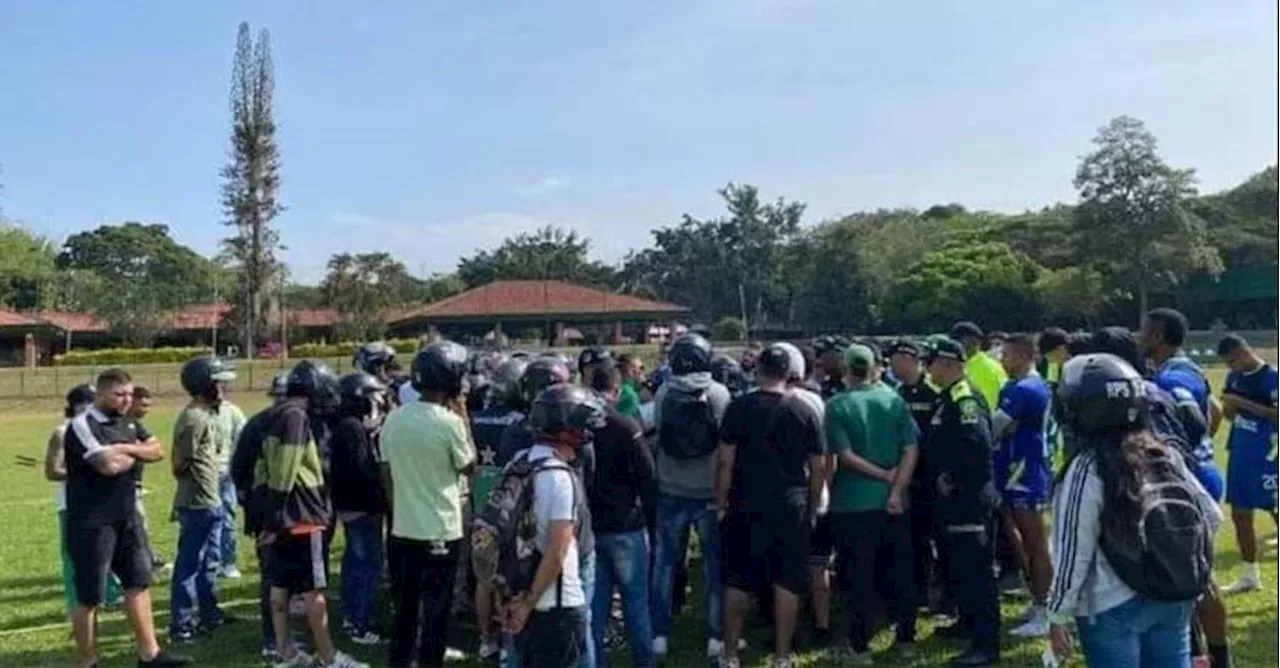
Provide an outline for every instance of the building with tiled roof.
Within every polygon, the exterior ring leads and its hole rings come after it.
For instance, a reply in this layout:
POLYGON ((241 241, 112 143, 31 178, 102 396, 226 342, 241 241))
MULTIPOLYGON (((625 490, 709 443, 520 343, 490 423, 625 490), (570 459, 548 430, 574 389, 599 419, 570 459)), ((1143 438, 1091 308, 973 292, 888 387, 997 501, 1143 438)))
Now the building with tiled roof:
POLYGON ((493 282, 417 308, 401 311, 389 317, 387 326, 399 336, 413 336, 435 330, 452 337, 484 336, 493 330, 522 338, 537 338, 564 344, 566 331, 574 330, 592 334, 599 341, 642 340, 650 324, 667 323, 688 313, 689 309, 678 305, 604 291, 554 280, 509 280, 493 282))

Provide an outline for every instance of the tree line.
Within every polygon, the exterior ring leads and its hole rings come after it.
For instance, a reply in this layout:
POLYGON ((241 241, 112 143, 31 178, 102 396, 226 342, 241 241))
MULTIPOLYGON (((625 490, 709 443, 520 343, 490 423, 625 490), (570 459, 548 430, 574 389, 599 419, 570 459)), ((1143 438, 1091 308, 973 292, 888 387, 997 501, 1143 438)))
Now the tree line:
POLYGON ((452 272, 418 278, 388 252, 334 254, 319 285, 294 283, 279 255, 284 246, 272 220, 283 210, 279 194, 282 182, 273 103, 275 84, 269 34, 240 25, 234 52, 230 96, 229 158, 220 173, 224 223, 231 231, 211 259, 173 240, 166 225, 125 222, 74 234, 58 245, 0 217, 0 304, 14 310, 57 309, 94 313, 131 345, 149 345, 162 333, 168 314, 192 305, 223 301, 233 306, 224 324, 248 352, 278 337, 282 308, 333 308, 341 317, 338 336, 345 339, 377 338, 385 333, 387 312, 436 300, 500 279, 557 279, 689 306, 701 323, 724 325, 723 330, 893 333, 935 331, 959 316, 979 317, 989 328, 1032 330, 1050 321, 1068 327, 1088 327, 1100 321, 1133 323, 1153 300, 1168 301, 1189 279, 1277 261, 1277 169, 1273 165, 1226 191, 1201 196, 1192 170, 1168 165, 1158 154, 1156 138, 1136 119, 1121 115, 1102 127, 1073 175, 1079 201, 1016 214, 970 210, 958 203, 862 212, 806 225, 804 202, 765 199, 756 186, 731 183, 719 191, 726 207, 722 216, 702 220, 689 215, 652 231, 652 243, 613 265, 593 258, 590 238, 553 226, 516 235, 459 261, 452 272))

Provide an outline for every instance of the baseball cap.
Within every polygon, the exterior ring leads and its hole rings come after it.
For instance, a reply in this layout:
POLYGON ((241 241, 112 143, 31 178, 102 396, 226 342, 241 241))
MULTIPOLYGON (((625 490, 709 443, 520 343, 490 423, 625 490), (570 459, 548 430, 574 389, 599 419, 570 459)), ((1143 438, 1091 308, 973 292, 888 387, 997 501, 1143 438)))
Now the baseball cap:
POLYGON ((915 357, 920 357, 922 353, 921 346, 915 341, 908 339, 899 339, 892 342, 886 350, 886 356, 891 357, 897 354, 906 354, 915 357))
POLYGON ((932 362, 935 359, 948 359, 963 363, 965 359, 965 350, 962 344, 950 337, 938 337, 931 337, 929 351, 926 356, 928 361, 932 362))
POLYGON ((984 338, 984 332, 978 325, 970 321, 959 321, 953 325, 949 333, 949 338, 958 341, 968 338, 976 338, 980 339, 984 338))
POLYGON ((607 363, 612 360, 612 353, 607 349, 596 346, 590 346, 581 351, 578 358, 578 366, 581 367, 591 365, 597 365, 607 363))
POLYGON ((876 353, 868 346, 861 344, 854 344, 845 349, 845 362, 852 368, 858 368, 863 369, 870 368, 876 365, 877 359, 876 353))

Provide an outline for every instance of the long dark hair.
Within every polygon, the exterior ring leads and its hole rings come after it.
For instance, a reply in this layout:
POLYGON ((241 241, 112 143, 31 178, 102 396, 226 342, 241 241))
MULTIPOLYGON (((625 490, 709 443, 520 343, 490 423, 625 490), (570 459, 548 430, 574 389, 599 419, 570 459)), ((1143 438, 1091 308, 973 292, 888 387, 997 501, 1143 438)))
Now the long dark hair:
POLYGON ((1136 525, 1143 506, 1143 487, 1151 472, 1161 468, 1177 466, 1179 454, 1145 426, 1136 429, 1082 437, 1077 450, 1063 467, 1055 484, 1060 483, 1072 463, 1086 452, 1094 453, 1097 472, 1103 484, 1103 512, 1101 518, 1103 531, 1129 531, 1136 525))

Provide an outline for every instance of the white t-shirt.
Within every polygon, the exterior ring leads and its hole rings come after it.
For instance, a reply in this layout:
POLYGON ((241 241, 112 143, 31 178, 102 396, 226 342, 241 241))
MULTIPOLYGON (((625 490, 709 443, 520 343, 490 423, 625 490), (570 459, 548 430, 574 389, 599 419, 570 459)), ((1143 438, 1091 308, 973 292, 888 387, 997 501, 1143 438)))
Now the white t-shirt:
POLYGON ((398 392, 399 406, 411 405, 419 401, 420 395, 412 386, 412 382, 405 382, 400 385, 398 392))
MULTIPOLYGON (((806 402, 815 412, 818 417, 818 423, 820 428, 825 428, 825 403, 820 395, 803 387, 796 387, 791 390, 806 402)), ((818 515, 824 515, 828 513, 830 497, 828 486, 824 484, 820 497, 817 512, 818 515)))
MULTIPOLYGON (((546 553, 550 523, 554 521, 576 521, 575 497, 581 490, 576 490, 572 472, 563 470, 550 470, 535 474, 533 508, 536 518, 537 535, 535 541, 539 549, 546 553)), ((565 555, 560 576, 560 607, 569 608, 581 607, 587 604, 579 569, 578 543, 576 536, 571 540, 570 546, 565 555)), ((557 584, 553 583, 536 602, 535 609, 541 611, 557 608, 557 584)), ((542 445, 536 445, 529 450, 528 459, 534 461, 554 456, 552 449, 542 445)))

